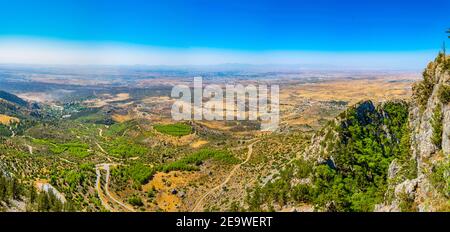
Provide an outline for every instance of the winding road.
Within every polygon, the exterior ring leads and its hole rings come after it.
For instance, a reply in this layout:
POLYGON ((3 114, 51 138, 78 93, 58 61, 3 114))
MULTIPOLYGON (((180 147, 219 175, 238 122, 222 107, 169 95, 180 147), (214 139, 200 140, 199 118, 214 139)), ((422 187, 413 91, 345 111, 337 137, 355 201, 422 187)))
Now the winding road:
POLYGON ((133 207, 129 206, 122 202, 118 200, 113 196, 111 194, 109 191, 110 175, 110 165, 108 164, 104 166, 104 170, 105 169, 107 173, 106 174, 106 178, 104 187, 106 195, 112 200, 123 208, 131 212, 133 212, 135 211, 133 207))
MULTIPOLYGON (((99 164, 95 166, 96 176, 97 174, 96 181, 96 190, 98 194, 102 204, 106 209, 112 212, 117 210, 110 206, 110 203, 114 202, 115 203, 127 211, 133 212, 135 211, 133 207, 126 204, 116 198, 111 194, 109 190, 110 178, 110 167, 115 166, 122 165, 117 163, 105 163, 103 164, 99 164), (102 169, 106 171, 106 174, 104 188, 104 195, 101 186, 101 171, 102 169)), ((112 162, 112 158, 107 155, 107 153, 100 144, 96 142, 97 147, 100 149, 102 155, 110 162, 112 162)), ((103 130, 99 127, 99 137, 105 138, 103 135, 103 130)), ((119 160, 121 159, 116 159, 119 160)))
POLYGON ((100 200, 103 207, 109 211, 112 212, 115 210, 108 204, 108 202, 105 198, 105 197, 101 189, 101 176, 100 165, 97 165, 95 170, 96 172, 97 177, 96 178, 96 182, 95 187, 100 200))
POLYGON ((99 128, 99 135, 101 138, 105 138, 103 135, 103 129, 101 128, 99 128))
POLYGON ((97 174, 96 183, 96 190, 98 194, 103 206, 109 211, 113 212, 117 210, 110 206, 108 199, 112 201, 127 211, 133 212, 135 211, 133 207, 129 206, 117 199, 111 194, 109 190, 110 178, 110 166, 116 166, 120 164, 109 163, 105 163, 107 164, 100 164, 96 165, 96 176, 97 174), (102 190, 101 187, 101 169, 105 170, 106 172, 105 182, 104 187, 104 191, 106 195, 104 195, 102 190))
POLYGON ((250 159, 252 155, 253 151, 253 145, 259 141, 255 141, 248 145, 248 149, 247 156, 246 160, 241 163, 236 165, 231 171, 230 173, 222 183, 213 188, 201 197, 194 206, 192 210, 192 212, 197 212, 202 204, 202 203, 206 197, 207 197, 216 191, 220 189, 228 183, 238 169, 243 165, 247 163, 250 159))

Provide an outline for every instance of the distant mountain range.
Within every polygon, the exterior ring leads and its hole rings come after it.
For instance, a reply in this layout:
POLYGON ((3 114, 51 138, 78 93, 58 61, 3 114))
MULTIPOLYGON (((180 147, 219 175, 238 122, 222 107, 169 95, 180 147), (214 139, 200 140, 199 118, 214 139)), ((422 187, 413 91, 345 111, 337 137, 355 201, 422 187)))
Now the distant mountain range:
POLYGON ((29 103, 19 97, 13 94, 0 90, 0 99, 4 99, 5 100, 16 104, 23 107, 27 107, 29 103))

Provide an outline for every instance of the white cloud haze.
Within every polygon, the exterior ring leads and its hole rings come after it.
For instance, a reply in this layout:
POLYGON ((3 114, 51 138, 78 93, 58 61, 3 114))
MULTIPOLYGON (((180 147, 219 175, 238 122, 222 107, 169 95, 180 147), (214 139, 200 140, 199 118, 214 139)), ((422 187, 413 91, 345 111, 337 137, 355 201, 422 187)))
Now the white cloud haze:
POLYGON ((99 43, 85 42, 78 42, 35 38, 17 37, 0 37, 0 63, 7 64, 37 64, 88 65, 214 65, 232 63, 260 65, 268 64, 277 65, 304 65, 318 67, 328 67, 356 69, 420 69, 435 56, 437 51, 386 52, 355 52, 291 51, 246 51, 200 48, 166 48, 137 45, 106 42, 99 43))

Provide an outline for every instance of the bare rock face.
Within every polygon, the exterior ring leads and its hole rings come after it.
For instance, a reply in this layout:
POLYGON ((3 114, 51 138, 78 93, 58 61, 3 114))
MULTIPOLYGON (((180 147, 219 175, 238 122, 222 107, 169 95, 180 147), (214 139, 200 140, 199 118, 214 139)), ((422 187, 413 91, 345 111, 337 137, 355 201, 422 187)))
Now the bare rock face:
POLYGON ((431 138, 433 133, 433 129, 431 125, 433 113, 438 105, 441 105, 443 118, 442 122, 443 126, 442 141, 442 146, 441 148, 444 154, 448 155, 450 151, 450 106, 441 102, 438 95, 439 87, 444 84, 450 84, 449 71, 444 69, 439 62, 435 61, 429 65, 425 72, 432 76, 435 81, 432 93, 427 102, 426 107, 422 113, 417 103, 414 106, 412 110, 410 119, 412 132, 412 145, 411 149, 419 164, 419 172, 423 173, 425 166, 425 160, 432 158, 438 154, 440 149, 432 143, 431 138))
MULTIPOLYGON (((414 99, 412 101, 409 118, 409 125, 411 133, 411 155, 417 162, 418 177, 411 180, 407 179, 400 183, 394 186, 389 187, 395 189, 393 199, 389 204, 381 204, 376 206, 375 210, 380 211, 401 211, 399 205, 403 198, 408 197, 414 201, 414 205, 417 211, 435 211, 445 202, 438 190, 434 188, 430 181, 430 176, 437 164, 447 162, 450 158, 450 104, 442 102, 439 98, 439 89, 441 85, 446 85, 450 84, 450 70, 444 66, 443 57, 440 62, 438 57, 436 61, 430 63, 424 73, 424 75, 428 75, 434 81, 431 94, 426 102, 426 105, 421 107, 419 103, 414 99), (436 146, 432 141, 433 131, 432 121, 433 115, 438 105, 442 107, 442 136, 441 147, 436 146)), ((388 177, 391 179, 397 177, 396 168, 398 165, 395 159, 389 169, 389 173, 388 177)))
POLYGON ((388 173, 388 178, 391 179, 395 178, 398 174, 398 173, 400 170, 400 165, 399 165, 397 160, 395 158, 389 166, 388 173))
POLYGON ((420 178, 416 178, 418 179, 408 180, 407 180, 403 182, 395 187, 395 195, 398 199, 401 195, 405 195, 405 197, 412 199, 414 199, 415 198, 416 190, 417 189, 420 178))
MULTIPOLYGON (((435 82, 431 95, 428 100, 423 113, 418 104, 414 102, 411 112, 410 118, 412 133, 413 131, 412 142, 416 145, 411 147, 413 152, 420 159, 429 158, 439 150, 431 141, 431 137, 433 133, 433 130, 431 125, 433 113, 438 104, 442 104, 439 99, 438 94, 439 87, 443 84, 449 84, 449 75, 448 71, 443 69, 437 62, 432 62, 425 71, 425 75, 430 75, 435 82)), ((450 133, 450 113, 448 105, 442 105, 444 118, 443 122, 444 126, 444 132, 442 137, 443 151, 450 151, 449 147, 450 143, 448 136, 450 133)))

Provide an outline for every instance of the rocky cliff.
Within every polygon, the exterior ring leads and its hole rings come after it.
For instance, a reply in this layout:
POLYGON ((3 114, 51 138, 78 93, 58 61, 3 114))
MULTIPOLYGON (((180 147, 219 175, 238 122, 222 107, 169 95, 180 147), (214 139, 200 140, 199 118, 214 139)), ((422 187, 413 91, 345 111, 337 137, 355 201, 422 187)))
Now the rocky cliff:
POLYGON ((311 144, 302 155, 307 159, 314 161, 317 166, 326 165, 345 180, 343 186, 345 198, 352 199, 346 202, 346 209, 355 210, 361 202, 377 211, 450 211, 450 100, 450 56, 439 54, 435 61, 429 63, 423 74, 423 79, 413 85, 413 95, 409 102, 395 101, 375 104, 370 101, 361 102, 351 107, 332 121, 312 138, 311 144), (352 182, 356 183, 357 187, 345 185, 352 182), (361 201, 360 194, 364 195, 361 201), (381 193, 382 197, 377 196, 381 193))
POLYGON ((416 83, 413 87, 413 96, 411 103, 409 118, 410 140, 410 155, 417 165, 417 177, 413 178, 408 178, 394 170, 398 170, 399 162, 392 162, 389 169, 390 187, 390 192, 387 193, 386 202, 378 206, 375 210, 384 211, 403 211, 405 204, 412 211, 450 211, 450 167, 449 162, 450 146, 450 57, 440 54, 434 61, 429 63, 423 74, 423 80, 416 83))

